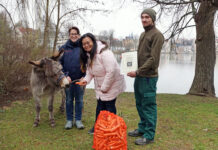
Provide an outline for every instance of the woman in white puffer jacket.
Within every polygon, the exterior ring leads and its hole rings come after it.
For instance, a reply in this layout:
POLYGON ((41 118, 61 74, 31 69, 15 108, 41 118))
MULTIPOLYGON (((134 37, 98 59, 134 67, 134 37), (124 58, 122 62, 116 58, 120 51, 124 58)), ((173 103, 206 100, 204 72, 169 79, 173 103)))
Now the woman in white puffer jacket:
MULTIPOLYGON (((109 50, 107 45, 106 42, 100 41, 96 41, 95 37, 92 33, 87 33, 82 36, 80 41, 81 53, 81 69, 85 72, 86 70, 86 75, 81 81, 83 85, 90 83, 90 81, 94 78, 95 89, 97 101, 96 116, 96 120, 101 110, 106 110, 116 114, 116 108, 115 104, 117 96, 124 91, 126 87, 125 83, 124 76, 120 74, 120 70, 119 65, 116 60, 113 53, 109 50)), ((94 128, 93 128, 88 132, 90 133, 94 133, 94 128)))

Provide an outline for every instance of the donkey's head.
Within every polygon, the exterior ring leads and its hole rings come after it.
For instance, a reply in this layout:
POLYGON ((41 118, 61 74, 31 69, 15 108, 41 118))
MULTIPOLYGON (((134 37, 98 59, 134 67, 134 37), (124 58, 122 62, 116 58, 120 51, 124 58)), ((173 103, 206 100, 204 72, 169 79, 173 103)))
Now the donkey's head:
POLYGON ((56 52, 54 53, 52 57, 48 58, 43 58, 39 60, 35 61, 29 61, 29 63, 33 65, 36 72, 42 72, 46 78, 49 83, 54 85, 64 87, 69 86, 69 82, 62 71, 62 67, 58 60, 61 55, 64 51, 65 50, 60 50, 62 51, 56 52))

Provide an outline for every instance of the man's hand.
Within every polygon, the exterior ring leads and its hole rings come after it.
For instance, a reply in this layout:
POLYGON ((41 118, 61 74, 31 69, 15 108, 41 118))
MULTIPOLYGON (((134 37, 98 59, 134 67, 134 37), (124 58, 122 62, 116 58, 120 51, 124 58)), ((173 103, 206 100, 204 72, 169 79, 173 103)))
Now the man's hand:
POLYGON ((136 71, 130 71, 132 72, 128 72, 127 75, 127 76, 132 77, 134 77, 132 78, 136 77, 136 71))

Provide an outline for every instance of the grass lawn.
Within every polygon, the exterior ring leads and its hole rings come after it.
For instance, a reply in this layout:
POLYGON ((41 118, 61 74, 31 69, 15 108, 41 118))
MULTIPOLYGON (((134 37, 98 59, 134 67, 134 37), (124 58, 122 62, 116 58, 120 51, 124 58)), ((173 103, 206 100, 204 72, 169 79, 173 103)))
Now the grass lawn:
MULTIPOLYGON (((4 107, 0 112, 0 150, 13 150, 11 149, 21 150, 91 150, 93 138, 94 137, 86 133, 94 125, 96 102, 94 90, 87 90, 84 99, 84 103, 83 122, 85 126, 85 130, 79 130, 74 127, 72 130, 64 130, 65 120, 65 115, 59 112, 60 96, 56 96, 54 111, 55 113, 56 126, 53 128, 49 126, 49 123, 47 107, 47 101, 43 99, 42 105, 40 126, 36 128, 32 127, 35 115, 34 104, 32 99, 28 101, 19 101, 15 102, 9 107, 4 107)), ((184 95, 162 94, 158 94, 157 98, 158 110, 158 121, 155 139, 155 143, 145 146, 137 146, 134 144, 135 138, 128 137, 128 149, 131 150, 208 150, 218 150, 218 99, 184 95)), ((134 95, 133 93, 123 93, 118 98, 116 103, 118 115, 124 118, 127 125, 127 131, 129 131, 136 128, 139 120, 135 104, 134 95)))

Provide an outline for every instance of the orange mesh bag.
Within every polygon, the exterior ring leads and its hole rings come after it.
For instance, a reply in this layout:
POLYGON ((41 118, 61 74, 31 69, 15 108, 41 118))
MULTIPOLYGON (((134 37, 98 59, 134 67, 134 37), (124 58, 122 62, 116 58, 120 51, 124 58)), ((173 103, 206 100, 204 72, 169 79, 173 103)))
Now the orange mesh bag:
POLYGON ((123 119, 120 117, 108 111, 101 111, 95 124, 94 131, 93 146, 92 148, 96 150, 127 150, 127 128, 125 123, 123 119))

